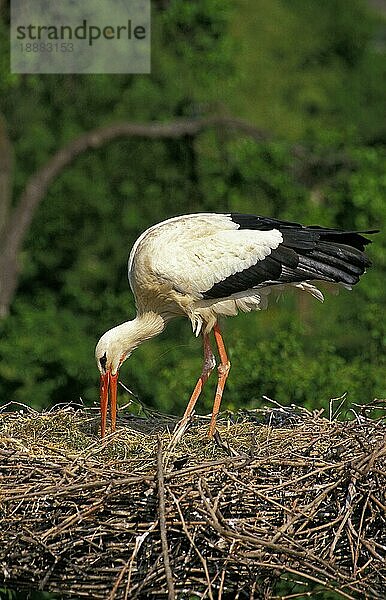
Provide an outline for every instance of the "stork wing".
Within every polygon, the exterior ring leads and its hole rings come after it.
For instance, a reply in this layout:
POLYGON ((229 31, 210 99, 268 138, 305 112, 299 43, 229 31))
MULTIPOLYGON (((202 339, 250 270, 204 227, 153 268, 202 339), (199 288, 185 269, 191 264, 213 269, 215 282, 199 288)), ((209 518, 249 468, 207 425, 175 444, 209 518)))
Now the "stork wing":
MULTIPOLYGON (((216 286, 233 276, 241 276, 223 296, 252 287, 257 281, 244 276, 252 266, 256 268, 282 241, 282 235, 278 229, 260 230, 243 229, 227 215, 202 214, 189 216, 167 222, 145 240, 148 252, 151 257, 151 268, 160 280, 169 281, 177 291, 194 295, 198 298, 202 297, 216 286)), ((264 267, 261 273, 263 280, 272 276, 264 267)))
POLYGON ((132 251, 129 266, 141 256, 144 269, 150 269, 159 281, 168 282, 179 292, 193 295, 197 298, 224 298, 243 291, 270 285, 315 280, 339 282, 350 286, 358 282, 359 277, 370 263, 362 250, 369 241, 358 233, 315 227, 305 227, 298 224, 250 215, 201 213, 173 218, 149 229, 137 242, 132 251))

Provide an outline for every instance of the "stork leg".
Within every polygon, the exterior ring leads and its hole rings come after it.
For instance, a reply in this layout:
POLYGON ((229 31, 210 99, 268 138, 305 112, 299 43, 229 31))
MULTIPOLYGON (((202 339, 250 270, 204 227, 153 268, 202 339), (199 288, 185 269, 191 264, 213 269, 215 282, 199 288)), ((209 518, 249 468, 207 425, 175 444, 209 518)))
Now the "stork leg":
POLYGON ((192 414, 198 398, 205 384, 216 365, 216 361, 210 344, 209 335, 204 333, 203 336, 204 361, 203 362, 202 372, 197 382, 189 401, 181 421, 177 425, 173 433, 173 437, 171 443, 174 444, 179 440, 183 433, 186 425, 188 422, 192 414))
POLYGON ((220 408, 223 393, 225 385, 229 372, 231 366, 227 354, 220 329, 217 322, 213 330, 220 358, 220 364, 218 367, 218 380, 214 403, 213 405, 211 421, 208 434, 209 438, 212 438, 214 434, 216 426, 216 421, 220 408))
POLYGON ((188 420, 191 416, 198 398, 204 386, 216 364, 215 358, 211 348, 210 342, 208 334, 203 334, 204 361, 203 363, 202 372, 197 382, 183 416, 182 421, 184 422, 188 420))

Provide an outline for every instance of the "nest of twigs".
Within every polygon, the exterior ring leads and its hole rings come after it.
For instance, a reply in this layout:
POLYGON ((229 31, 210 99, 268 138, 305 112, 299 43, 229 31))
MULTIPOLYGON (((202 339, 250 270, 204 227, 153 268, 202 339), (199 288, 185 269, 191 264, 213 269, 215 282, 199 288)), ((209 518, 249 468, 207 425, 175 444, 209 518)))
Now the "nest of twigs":
POLYGON ((197 418, 174 447, 170 447, 172 420, 155 415, 120 418, 118 431, 101 442, 98 435, 98 418, 93 411, 60 409, 41 414, 33 411, 0 412, 0 582, 11 590, 41 589, 67 596, 101 599, 142 598, 297 598, 333 590, 344 598, 386 598, 386 531, 385 498, 386 480, 385 411, 380 403, 353 411, 351 420, 341 421, 302 409, 278 407, 221 416, 216 441, 207 440, 207 420, 197 418))

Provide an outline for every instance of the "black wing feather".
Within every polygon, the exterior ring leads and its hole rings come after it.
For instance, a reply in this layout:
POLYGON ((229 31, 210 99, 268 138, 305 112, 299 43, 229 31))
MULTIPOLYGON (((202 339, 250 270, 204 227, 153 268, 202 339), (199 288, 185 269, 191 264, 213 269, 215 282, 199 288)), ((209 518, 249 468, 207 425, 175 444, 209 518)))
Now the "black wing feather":
POLYGON ((250 267, 232 275, 217 283, 210 289, 202 292, 203 298, 223 298, 253 288, 259 288, 270 285, 316 280, 355 285, 371 263, 362 250, 372 241, 361 235, 376 233, 376 231, 355 232, 312 226, 307 227, 296 223, 251 215, 232 213, 230 216, 240 229, 249 229, 265 231, 275 229, 280 231, 284 241, 266 257, 250 267))

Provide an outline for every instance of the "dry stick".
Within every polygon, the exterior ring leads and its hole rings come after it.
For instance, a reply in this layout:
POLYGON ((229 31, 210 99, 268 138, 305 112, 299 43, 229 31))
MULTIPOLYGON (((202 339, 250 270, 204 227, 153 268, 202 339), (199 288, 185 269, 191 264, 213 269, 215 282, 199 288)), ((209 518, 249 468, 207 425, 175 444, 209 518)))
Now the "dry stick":
POLYGON ((148 585, 151 580, 157 577, 156 583, 159 589, 162 575, 161 574, 161 570, 164 571, 164 569, 158 565, 161 555, 159 555, 156 560, 152 567, 150 568, 142 582, 136 584, 130 589, 125 591, 125 600, 128 596, 129 591, 130 593, 130 600, 135 600, 141 597, 142 590, 148 585))
MULTIPOLYGON (((309 504, 293 514, 293 510, 281 504, 257 490, 254 493, 267 502, 271 503, 274 506, 292 515, 290 519, 280 527, 271 541, 275 543, 286 530, 290 527, 299 519, 303 517, 310 520, 321 501, 335 488, 341 483, 341 479, 337 482, 331 484, 309 504), (316 508, 313 513, 305 513, 312 508, 316 508)), ((224 469, 228 477, 243 487, 248 488, 248 486, 235 477, 228 471, 224 469)), ((305 525, 301 525, 298 531, 299 533, 305 525)))
POLYGON ((338 481, 325 488, 325 490, 320 494, 310 503, 306 506, 302 507, 302 510, 298 510, 291 518, 280 527, 279 527, 274 535, 271 540, 274 543, 278 541, 288 530, 291 527, 300 519, 304 516, 306 519, 302 527, 302 524, 297 531, 297 534, 301 532, 303 526, 305 526, 313 517, 319 505, 328 494, 339 485, 341 481, 339 479, 338 481), (316 509, 308 514, 306 514, 307 509, 309 511, 312 509, 316 509))
POLYGON ((164 566, 168 590, 168 600, 174 600, 176 598, 174 586, 173 576, 170 565, 168 544, 166 530, 165 498, 164 474, 163 469, 162 441, 161 437, 158 438, 157 459, 157 474, 158 490, 159 512, 160 535, 164 562, 164 566))
POLYGON ((222 600, 222 596, 224 588, 226 573, 226 569, 227 567, 235 545, 236 545, 236 541, 234 539, 231 543, 229 550, 228 557, 225 559, 223 567, 221 572, 220 585, 218 595, 218 600, 222 600))
MULTIPOLYGON (((324 581, 312 575, 307 573, 285 565, 277 564, 273 564, 269 562, 259 562, 254 563, 257 565, 264 568, 268 568, 272 569, 273 566, 277 571, 287 572, 297 576, 313 582, 325 587, 334 592, 349 600, 355 600, 355 597, 350 595, 346 593, 342 590, 329 585, 324 581)), ((303 593, 303 595, 309 595, 309 593, 303 593)))
MULTIPOLYGON (((255 546, 262 546, 278 553, 298 558, 304 561, 304 565, 308 566, 326 577, 326 579, 331 578, 332 565, 318 557, 308 550, 304 550, 300 551, 250 535, 240 534, 232 529, 228 529, 219 523, 217 516, 210 503, 205 496, 202 487, 202 483, 200 478, 198 485, 203 503, 213 519, 206 518, 207 523, 217 531, 221 535, 226 538, 229 538, 255 546), (307 558, 316 561, 312 564, 308 562, 307 558), (318 563, 322 565, 324 569, 317 566, 318 563)), ((332 574, 342 580, 347 580, 348 576, 337 569, 332 574)), ((257 553, 251 550, 248 554, 244 553, 244 556, 254 557, 257 553)))
POLYGON ((151 524, 151 526, 145 532, 136 538, 135 545, 132 555, 128 564, 128 576, 126 586, 125 595, 125 599, 127 599, 130 588, 133 567, 134 561, 145 539, 149 534, 158 524, 158 519, 151 524))
MULTIPOLYGON (((355 595, 365 594, 369 598, 384 598, 382 591, 382 581, 385 586, 383 571, 382 547, 375 541, 384 522, 381 512, 376 510, 385 507, 381 496, 383 484, 380 479, 385 474, 376 461, 380 459, 379 452, 370 458, 377 460, 363 461, 364 454, 358 451, 357 445, 361 440, 354 438, 355 448, 349 448, 351 457, 355 454, 355 459, 350 458, 353 464, 348 461, 349 470, 336 469, 336 463, 332 470, 315 479, 308 474, 308 479, 303 479, 302 486, 294 486, 293 490, 283 487, 289 493, 283 497, 274 493, 270 498, 271 493, 267 488, 275 489, 275 482, 280 480, 280 485, 295 481, 292 477, 300 472, 293 468, 279 468, 288 465, 290 461, 282 460, 279 466, 275 456, 269 453, 266 457, 267 468, 261 477, 256 477, 254 471, 263 461, 255 458, 246 460, 242 457, 236 461, 225 459, 220 467, 214 466, 212 461, 207 464, 207 473, 202 474, 203 480, 207 479, 209 492, 205 494, 217 517, 217 521, 224 524, 229 534, 225 538, 208 528, 203 527, 204 520, 187 520, 186 525, 194 541, 203 553, 212 579, 212 588, 219 583, 221 589, 221 578, 225 578, 225 573, 237 576, 240 581, 249 581, 255 572, 250 571, 244 575, 241 571, 243 563, 238 551, 235 556, 230 556, 226 545, 222 546, 220 542, 233 543, 242 551, 255 540, 252 548, 258 551, 244 560, 244 564, 255 570, 255 560, 262 556, 270 566, 269 573, 275 576, 275 560, 284 559, 287 565, 293 564, 286 572, 298 571, 302 560, 300 556, 287 557, 283 554, 275 557, 275 552, 256 547, 256 543, 261 539, 270 539, 277 526, 277 509, 286 504, 287 500, 301 496, 312 516, 317 506, 309 500, 316 494, 323 494, 326 490, 325 480, 329 481, 328 488, 330 502, 335 501, 340 509, 340 516, 326 525, 323 520, 329 517, 330 512, 323 512, 327 507, 320 506, 321 496, 317 497, 317 504, 323 509, 320 515, 316 513, 316 523, 323 522, 324 524, 314 528, 308 523, 296 523, 295 531, 284 533, 281 548, 288 544, 295 550, 302 550, 294 537, 299 534, 304 535, 308 530, 322 532, 325 527, 329 526, 330 532, 322 534, 321 547, 313 547, 313 543, 318 541, 316 537, 301 541, 306 551, 310 547, 311 555, 306 558, 306 571, 316 577, 324 587, 326 577, 310 567, 314 553, 327 552, 339 523, 345 516, 347 509, 344 505, 348 473, 354 469, 354 477, 358 479, 357 496, 353 504, 355 510, 347 520, 346 527, 352 538, 354 550, 358 542, 360 551, 358 558, 357 580, 339 584, 342 590, 355 595), (215 551, 215 556, 205 553, 206 546, 201 547, 194 535, 199 531, 207 534, 204 542, 209 544, 210 552, 215 551), (373 490, 374 495, 370 496, 371 514, 368 519, 361 504, 367 496, 367 490, 373 490), (249 541, 232 539, 231 531, 247 534, 249 541), (221 570, 222 564, 217 570, 218 575, 213 578, 211 571, 213 563, 216 567, 220 561, 226 565, 226 571, 221 570), (235 483, 223 498, 218 491, 233 482, 235 483), (264 501, 257 515, 254 508, 259 498, 264 501), (242 482, 245 478, 249 478, 251 485, 249 492, 242 482), (242 498, 241 506, 242 511, 238 513, 236 501, 238 497, 242 498), (251 531, 247 524, 251 520, 255 528, 251 531), (333 497, 331 485, 338 487, 333 497), (235 564, 241 564, 241 570, 233 569, 235 564), (360 564, 369 555, 369 561, 364 565, 360 564), (372 580, 379 591, 371 589, 372 580), (372 563, 371 572, 367 572, 367 565, 372 563), (267 481, 271 482, 269 486, 263 486, 267 481), (381 524, 377 525, 375 519, 379 519, 381 524), (263 504, 268 499, 269 505, 263 504), (200 529, 193 529, 196 524, 200 529), (357 472, 360 468, 360 478, 357 472), (234 476, 239 471, 238 477, 234 476), (268 479, 273 475, 273 480, 268 479), (367 472, 370 465, 370 473, 367 472), (379 494, 380 499, 375 498, 379 494), (254 516, 250 516, 251 510, 254 516), (337 477, 342 479, 336 481, 337 477)), ((67 568, 67 564, 61 565, 50 575, 48 584, 51 590, 65 585, 68 592, 75 596, 85 597, 90 589, 95 598, 106 599, 123 565, 116 560, 116 555, 120 559, 128 553, 130 557, 136 535, 146 529, 150 520, 154 519, 153 496, 149 496, 149 504, 145 504, 143 496, 143 484, 131 486, 144 513, 140 513, 139 523, 127 523, 121 527, 120 519, 128 510, 127 501, 128 493, 123 489, 122 480, 127 480, 126 462, 124 468, 111 470, 111 463, 104 463, 102 468, 94 468, 93 460, 85 466, 86 471, 79 478, 77 473, 73 478, 73 455, 69 456, 72 472, 68 471, 67 463, 57 459, 57 465, 50 462, 46 480, 50 490, 58 490, 51 498, 42 498, 33 494, 47 489, 43 484, 41 465, 42 460, 36 457, 37 468, 28 464, 20 452, 21 467, 15 458, 8 459, 2 467, 7 478, 9 491, 5 496, 12 495, 8 499, 10 512, 7 517, 24 515, 23 532, 26 532, 26 525, 31 526, 31 532, 37 530, 41 536, 41 515, 46 504, 49 510, 54 510, 57 505, 56 497, 60 499, 61 511, 58 515, 54 512, 55 518, 53 522, 57 522, 57 515, 61 521, 59 527, 66 523, 65 518, 71 519, 74 505, 84 509, 87 501, 91 505, 97 495, 108 493, 110 498, 114 493, 114 506, 111 506, 111 516, 106 515, 109 520, 98 520, 98 529, 91 529, 94 521, 93 515, 74 522, 62 532, 63 536, 56 536, 44 552, 50 552, 49 561, 55 553, 66 561, 67 553, 71 553, 75 541, 83 554, 82 543, 90 544, 90 551, 86 558, 89 562, 82 561, 80 554, 69 555, 70 560, 68 564, 71 570, 65 580, 59 578, 67 568), (76 566, 82 564, 83 568, 89 568, 94 552, 101 550, 100 543, 104 541, 108 544, 109 552, 105 569, 98 569, 98 577, 87 571, 87 587, 82 580, 85 573, 76 566), (89 487, 90 479, 101 478, 105 482, 109 481, 111 485, 100 488, 89 487), (24 489, 31 495, 22 503, 17 501, 13 504, 11 499, 13 493, 20 495, 24 489), (129 543, 122 538, 121 544, 117 533, 121 531, 125 536, 134 534, 129 543), (69 482, 64 483, 63 472, 69 472, 69 482), (123 478, 117 486, 115 476, 111 478, 111 473, 123 478), (17 469, 17 475, 8 472, 10 468, 17 469), (134 532, 129 531, 134 524, 138 529, 134 532), (19 472, 23 466, 26 473, 19 472), (51 485, 57 480, 56 486, 51 485), (62 494, 64 488, 67 493, 62 494), (63 484, 69 487, 63 488, 63 484)), ((146 565, 157 552, 156 570, 152 569, 149 576, 144 578, 137 568, 135 561, 131 565, 133 576, 130 587, 126 592, 125 598, 134 598, 146 593, 150 596, 155 595, 155 587, 167 598, 167 586, 160 537, 155 544, 150 544, 146 551, 149 555, 144 555, 146 565)), ((163 459, 164 480, 166 485, 165 496, 172 489, 177 497, 182 513, 186 519, 191 510, 194 519, 194 510, 201 499, 195 483, 201 472, 195 470, 185 473, 181 481, 181 471, 175 471, 172 477, 165 470, 165 453, 163 459)), ((177 572, 178 558, 187 546, 185 538, 182 549, 179 544, 174 546, 174 527, 179 534, 182 520, 173 520, 173 505, 166 505, 166 523, 170 554, 170 560, 176 555, 176 563, 171 563, 175 576, 174 583, 177 595, 179 583, 176 577, 177 572)), ((29 555, 24 555, 26 544, 30 543, 24 535, 16 538, 20 552, 20 566, 12 565, 13 579, 24 586, 29 585, 26 574, 29 570, 29 555)), ((204 598, 207 586, 201 563, 193 553, 189 551, 190 557, 185 564, 191 573, 190 582, 205 588, 204 598)), ((336 554, 336 560, 343 565, 347 565, 349 546, 347 539, 343 539, 342 551, 336 554)), ((146 481, 149 494, 156 488, 157 480, 153 462, 149 467, 150 471, 146 481)), ((297 461, 298 465, 313 469, 315 465, 315 461, 308 456, 306 461, 297 461)), ((13 538, 7 546, 6 555, 13 551, 13 538)), ((304 511, 304 505, 293 505, 293 511, 304 511)), ((35 556, 40 551, 35 543, 35 548, 30 547, 35 556)), ((40 581, 45 574, 39 567, 38 576, 40 581)), ((335 445, 335 433, 330 440, 330 445, 335 445)), ((338 584, 328 576, 333 588, 338 584)), ((365 437, 365 429, 360 429, 361 437, 365 437)), ((125 585, 119 587, 120 597, 125 585)), ((125 579, 128 579, 129 569, 125 574, 125 579)), ((375 439, 371 438, 371 444, 375 444, 375 439)), ((128 519, 134 516, 130 511, 128 519)), ((155 446, 158 439, 154 436, 155 446)), ((303 584, 307 585, 307 576, 303 584)), ((50 455, 56 450, 52 448, 50 455)), ((7 522, 13 522, 10 517, 7 522)), ((333 508, 332 515, 336 514, 333 508)), ((155 526, 158 530, 158 521, 155 526)), ((17 533, 17 524, 14 531, 17 533)), ((294 466, 293 460, 290 466, 294 466)), ((142 563, 137 566, 142 567, 142 563)))
MULTIPOLYGON (((44 497, 50 494, 54 494, 56 497, 68 495, 69 492, 85 491, 89 489, 108 487, 111 486, 111 480, 100 480, 81 484, 69 485, 60 491, 57 485, 42 489, 38 491, 18 494, 11 496, 10 500, 14 501, 17 500, 32 500, 42 496, 44 497)), ((139 483, 153 480, 153 475, 142 475, 119 479, 114 482, 114 487, 126 486, 135 483, 139 483)))
POLYGON ((123 578, 126 572, 130 567, 131 562, 132 563, 133 559, 133 555, 132 553, 132 557, 125 563, 120 571, 112 589, 109 595, 108 600, 114 600, 116 596, 116 593, 123 578))
POLYGON ((68 517, 63 520, 63 522, 58 525, 53 527, 43 534, 40 538, 44 541, 51 537, 55 537, 67 529, 79 522, 84 518, 89 516, 99 509, 104 506, 104 497, 82 511, 78 511, 74 514, 69 515, 68 517))
POLYGON ((128 570, 128 577, 126 585, 125 594, 125 598, 127 598, 130 587, 132 571, 134 562, 135 559, 144 540, 147 536, 157 525, 158 521, 156 520, 148 529, 148 530, 139 536, 136 537, 134 548, 130 558, 124 565, 120 571, 109 596, 108 600, 114 600, 116 596, 116 593, 123 578, 128 570))
MULTIPOLYGON (((353 511, 351 490, 350 486, 352 486, 352 481, 349 486, 349 490, 346 499, 346 511, 343 516, 340 524, 334 537, 334 539, 330 547, 329 555, 329 559, 333 561, 334 552, 337 544, 345 527, 345 526, 353 511)), ((354 494, 355 492, 355 486, 354 489, 354 494)))
MULTIPOLYGON (((201 463, 197 465, 169 473, 165 474, 165 480, 179 479, 184 476, 221 467, 223 465, 236 467, 239 466, 247 466, 251 468, 256 468, 262 465, 266 465, 267 459, 266 457, 247 459, 241 455, 237 457, 230 457, 201 463)), ((262 489, 278 489, 300 481, 312 475, 317 475, 322 472, 333 469, 344 468, 347 464, 352 462, 352 458, 338 463, 328 465, 324 462, 317 463, 313 462, 313 466, 320 467, 315 470, 305 475, 284 484, 275 487, 269 486, 262 486, 262 489)), ((275 459, 270 458, 270 464, 274 465, 294 467, 304 467, 309 465, 309 462, 302 460, 287 460, 282 457, 275 459)))
POLYGON ((178 500, 171 490, 170 493, 174 502, 180 517, 183 530, 189 541, 191 545, 194 549, 201 562, 203 566, 208 585, 208 593, 210 600, 213 600, 212 587, 209 573, 207 563, 194 541, 194 540, 190 533, 185 520, 178 500))
POLYGON ((304 598, 304 596, 309 596, 310 598, 311 592, 298 592, 296 593, 287 595, 283 596, 284 595, 277 596, 273 596, 272 595, 271 600, 287 600, 299 598, 304 598))
POLYGON ((369 498, 381 509, 386 513, 386 505, 382 504, 380 500, 375 497, 371 492, 369 498))

